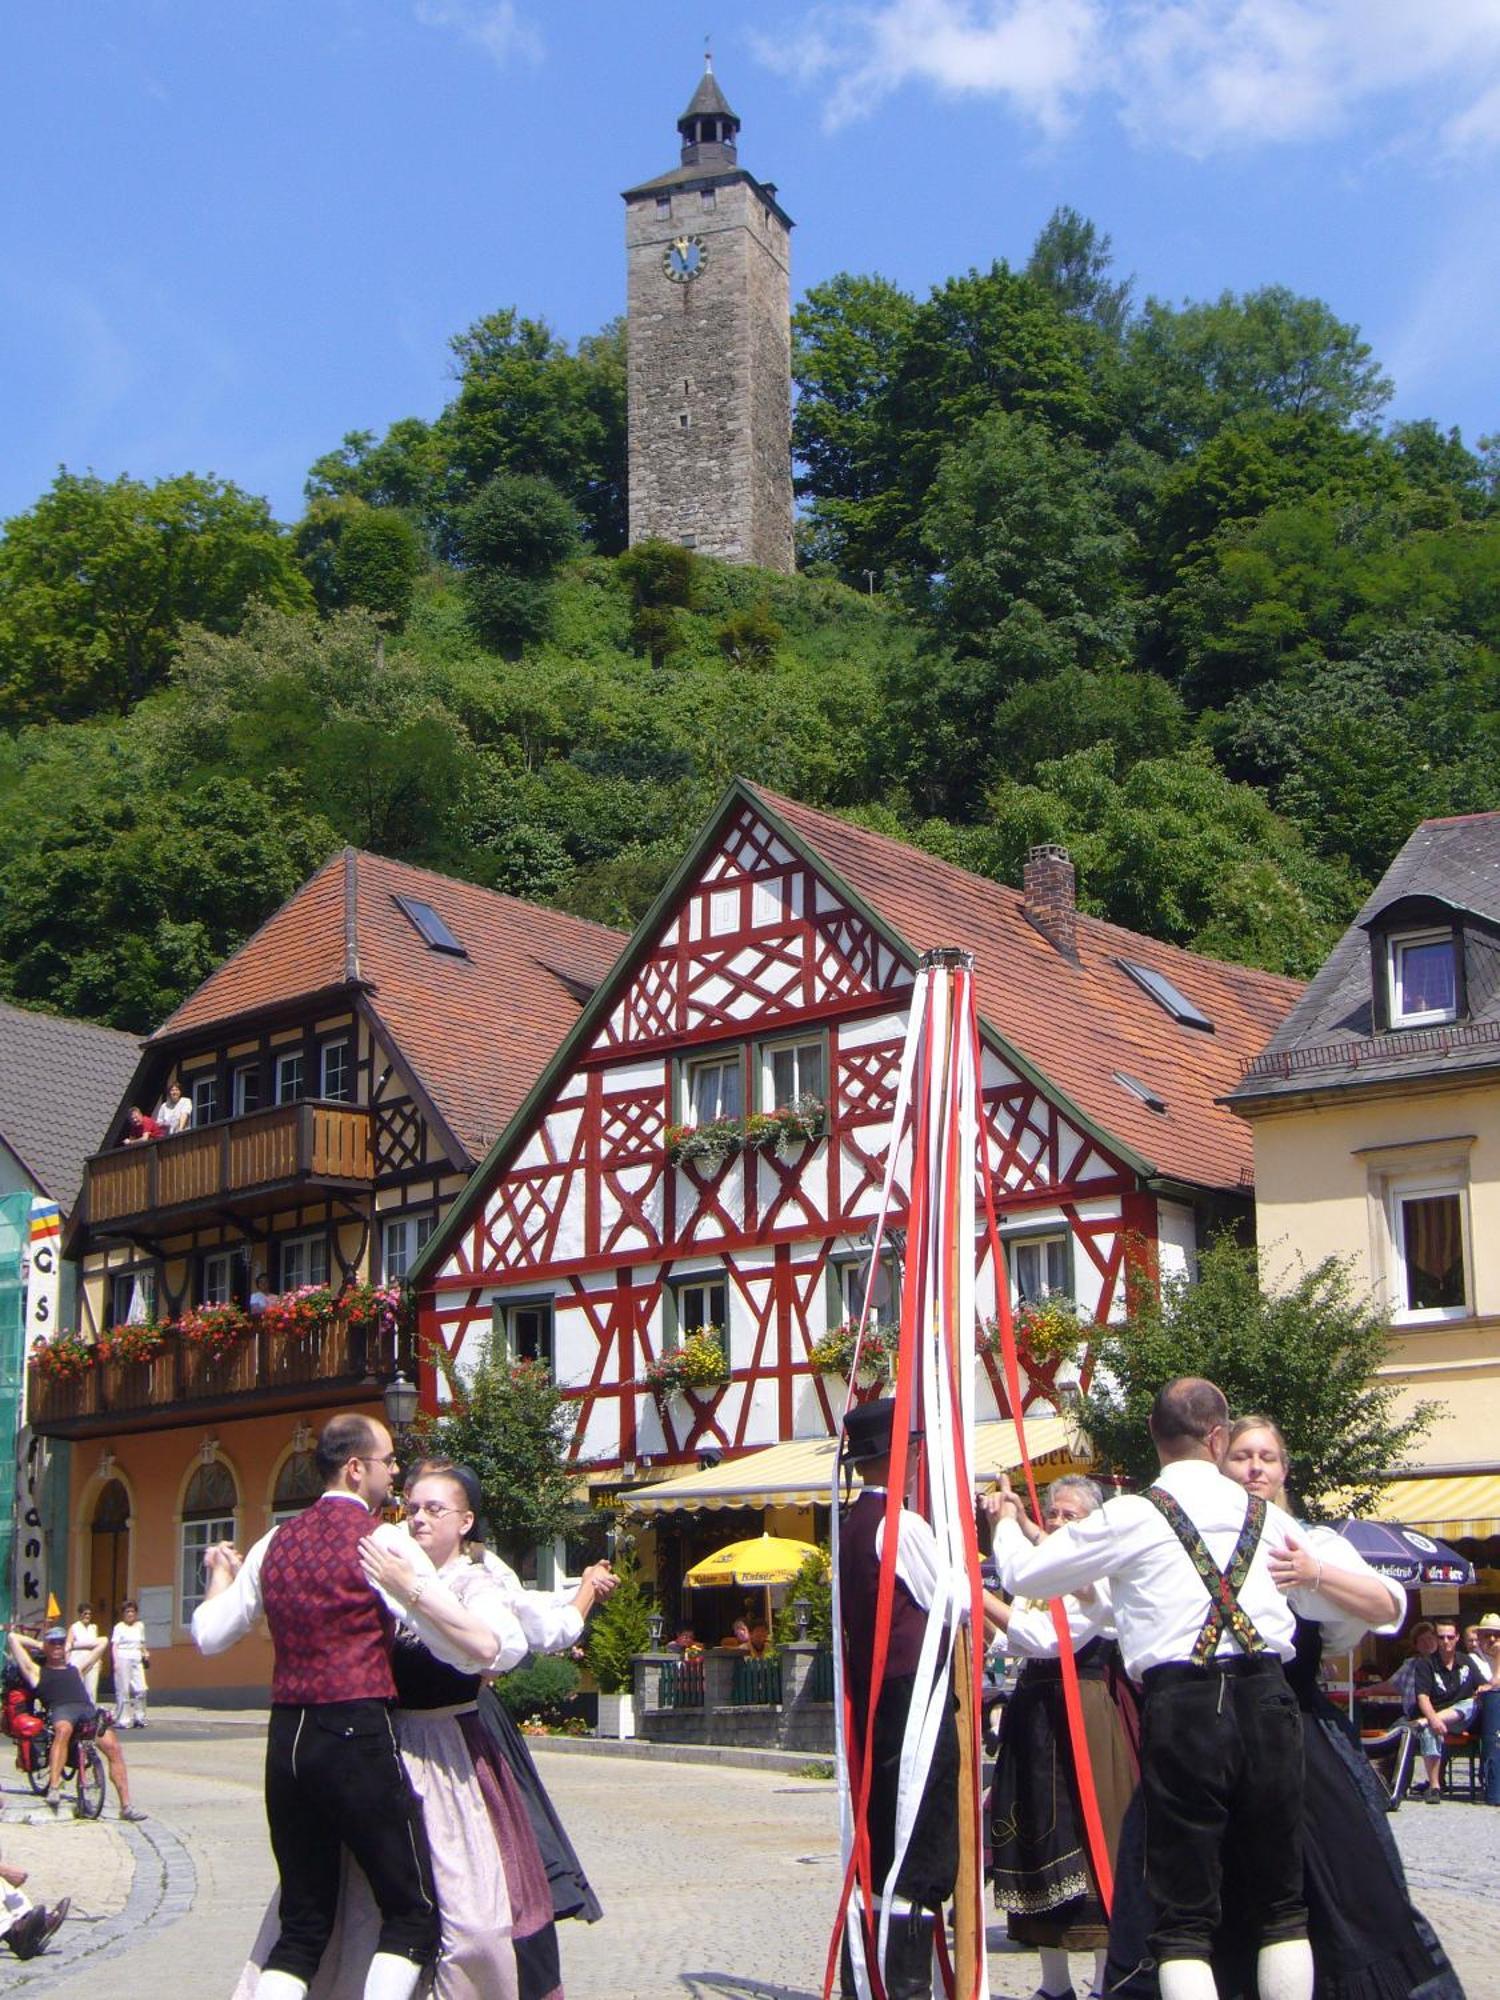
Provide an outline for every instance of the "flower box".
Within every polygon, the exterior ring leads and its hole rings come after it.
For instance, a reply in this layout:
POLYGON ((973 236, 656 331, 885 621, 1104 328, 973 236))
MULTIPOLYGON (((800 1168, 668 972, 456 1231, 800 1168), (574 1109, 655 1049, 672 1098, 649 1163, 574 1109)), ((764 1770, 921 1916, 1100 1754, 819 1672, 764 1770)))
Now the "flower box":
POLYGON ((715 1326, 706 1326, 691 1331, 679 1346, 667 1350, 650 1363, 643 1378, 643 1385, 661 1402, 675 1395, 717 1389, 727 1382, 729 1374, 719 1329, 715 1326))
POLYGON ((826 1104, 806 1094, 788 1106, 735 1119, 721 1119, 698 1125, 670 1125, 665 1130, 664 1143, 668 1158, 675 1164, 700 1164, 710 1175, 717 1174, 734 1154, 742 1150, 767 1150, 785 1160, 796 1146, 822 1138, 827 1130, 826 1104))

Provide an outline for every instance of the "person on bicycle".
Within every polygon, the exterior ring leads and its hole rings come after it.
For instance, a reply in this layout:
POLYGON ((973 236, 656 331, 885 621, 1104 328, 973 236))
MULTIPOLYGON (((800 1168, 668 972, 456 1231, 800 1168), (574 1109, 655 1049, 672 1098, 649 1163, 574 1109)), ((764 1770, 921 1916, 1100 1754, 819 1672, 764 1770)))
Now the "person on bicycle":
MULTIPOLYGON (((80 1667, 67 1659, 67 1628, 53 1624, 43 1632, 40 1660, 35 1655, 36 1642, 12 1627, 9 1637, 10 1654, 23 1677, 36 1692, 53 1732, 46 1803, 55 1807, 61 1803, 61 1780, 74 1732, 81 1726, 92 1725, 94 1740, 105 1761, 118 1798, 122 1820, 144 1820, 145 1813, 132 1806, 124 1756, 110 1716, 101 1712, 90 1699, 80 1667)), ((101 1638, 97 1650, 100 1659, 109 1642, 101 1638)))

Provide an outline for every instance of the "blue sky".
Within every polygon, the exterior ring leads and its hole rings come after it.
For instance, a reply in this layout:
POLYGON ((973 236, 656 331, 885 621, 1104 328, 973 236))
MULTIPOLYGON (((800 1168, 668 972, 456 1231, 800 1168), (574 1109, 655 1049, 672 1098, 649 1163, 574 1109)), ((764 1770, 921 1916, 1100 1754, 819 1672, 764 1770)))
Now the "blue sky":
POLYGON ((778 187, 794 220, 794 288, 849 270, 877 270, 919 292, 974 263, 1023 258, 1053 206, 1070 202, 1107 231, 1139 291, 1177 300, 1276 282, 1319 295, 1362 328, 1398 385, 1393 413, 1460 425, 1467 440, 1500 428, 1500 0, 720 0, 713 6, 669 0, 69 0, 65 7, 8 8, 0 46, 0 517, 30 506, 58 466, 154 477, 190 469, 234 479, 295 518, 307 465, 349 430, 438 411, 447 394, 447 338, 487 311, 513 302, 575 339, 621 311, 624 285, 621 189, 676 162, 674 122, 695 83, 710 32, 720 81, 743 120, 742 162, 778 187))

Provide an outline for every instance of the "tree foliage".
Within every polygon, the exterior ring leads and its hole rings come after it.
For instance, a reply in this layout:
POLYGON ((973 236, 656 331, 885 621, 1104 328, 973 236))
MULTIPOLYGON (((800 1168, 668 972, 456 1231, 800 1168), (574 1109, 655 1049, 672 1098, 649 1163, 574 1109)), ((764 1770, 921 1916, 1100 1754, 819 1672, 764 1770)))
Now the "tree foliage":
POLYGON ((421 1427, 421 1443, 427 1455, 445 1457, 469 1467, 477 1477, 483 1498, 485 1529, 494 1546, 511 1561, 562 1533, 568 1521, 574 1476, 569 1458, 577 1414, 540 1362, 512 1361, 487 1339, 470 1370, 462 1371, 440 1348, 433 1351, 450 1393, 443 1414, 421 1427))
POLYGON ((617 1587, 592 1613, 586 1644, 586 1659, 602 1693, 624 1693, 632 1687, 633 1657, 648 1650, 650 1631, 649 1621, 653 1600, 643 1584, 640 1567, 632 1552, 623 1552, 616 1560, 617 1587))
MULTIPOLYGON (((1390 1347, 1387 1321, 1373 1301, 1356 1290, 1347 1266, 1331 1258, 1313 1268, 1263 1273, 1256 1253, 1222 1234, 1204 1246, 1195 1283, 1181 1278, 1132 1286, 1130 1311, 1124 1321, 1098 1330, 1094 1386, 1083 1402, 1083 1420, 1100 1462, 1139 1484, 1149 1483, 1158 1468, 1145 1420, 1161 1384, 1181 1375, 1203 1375, 1220 1386, 1233 1412, 1270 1415, 1286 1435, 1296 1507, 1314 1518, 1361 1511, 1405 1460, 1431 1423, 1431 1405, 1404 1417, 1397 1413, 1397 1390, 1378 1379, 1390 1347)), ((1263 1253, 1270 1266, 1278 1253, 1273 1244, 1263 1253)))
POLYGON ((272 520, 267 504, 230 484, 189 474, 148 485, 123 476, 111 482, 62 471, 35 508, 6 522, 0 546, 0 704, 9 722, 79 719, 102 713, 122 714, 164 680, 177 637, 188 622, 232 632, 255 600, 289 610, 305 609, 311 598, 287 538, 272 520))

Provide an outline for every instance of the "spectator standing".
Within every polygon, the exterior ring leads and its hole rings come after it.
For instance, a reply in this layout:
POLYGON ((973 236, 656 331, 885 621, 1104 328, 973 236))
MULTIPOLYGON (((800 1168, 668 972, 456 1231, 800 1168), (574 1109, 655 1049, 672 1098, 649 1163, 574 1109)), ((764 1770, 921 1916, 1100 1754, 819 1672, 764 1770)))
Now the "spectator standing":
POLYGON ((79 1668, 91 1703, 96 1703, 102 1658, 101 1635, 94 1620, 93 1606, 82 1602, 77 1609, 77 1616, 67 1633, 67 1658, 70 1664, 79 1668))
POLYGON ((168 1085, 164 1096, 155 1111, 155 1121, 162 1126, 166 1135, 175 1135, 189 1129, 192 1123, 193 1111, 192 1101, 184 1095, 180 1083, 174 1078, 168 1085))
POLYGON ((126 1600, 122 1607, 121 1617, 112 1630, 111 1642, 118 1726, 125 1728, 145 1728, 147 1696, 146 1670, 149 1665, 145 1627, 134 1600, 126 1600))
POLYGON ((268 1281, 266 1272, 256 1272, 248 1299, 248 1309, 251 1314, 257 1316, 264 1313, 269 1303, 268 1281))
POLYGON ((1458 1620, 1449 1616, 1435 1618, 1436 1650, 1419 1660, 1413 1678, 1416 1711, 1421 1720, 1419 1747, 1425 1763, 1428 1783, 1427 1803, 1440 1801, 1443 1743, 1451 1735, 1462 1731, 1473 1716, 1475 1698, 1486 1684, 1460 1649, 1458 1620))

